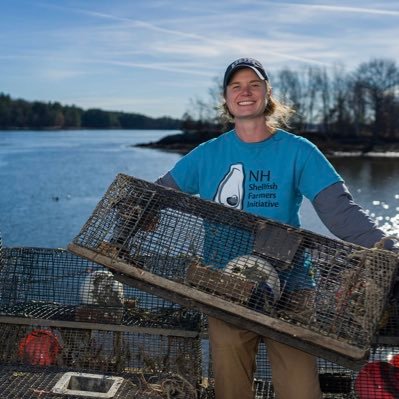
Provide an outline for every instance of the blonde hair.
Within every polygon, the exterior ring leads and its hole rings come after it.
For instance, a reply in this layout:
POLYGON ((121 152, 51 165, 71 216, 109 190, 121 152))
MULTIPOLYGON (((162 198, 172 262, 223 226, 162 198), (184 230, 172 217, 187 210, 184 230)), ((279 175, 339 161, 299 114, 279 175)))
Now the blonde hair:
MULTIPOLYGON (((295 110, 289 106, 281 102, 272 96, 272 90, 270 84, 267 82, 265 82, 267 91, 266 96, 266 100, 267 104, 264 111, 265 121, 266 125, 274 131, 278 128, 283 127, 289 127, 289 120, 295 112, 295 110)), ((222 122, 227 125, 234 123, 234 117, 229 110, 226 103, 224 96, 219 108, 220 116, 222 122)))

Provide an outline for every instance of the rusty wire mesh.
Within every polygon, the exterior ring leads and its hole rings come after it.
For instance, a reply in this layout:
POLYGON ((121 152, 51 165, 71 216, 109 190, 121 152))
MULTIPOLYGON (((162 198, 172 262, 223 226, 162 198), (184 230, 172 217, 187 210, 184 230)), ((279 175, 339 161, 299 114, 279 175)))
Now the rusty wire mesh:
POLYGON ((61 249, 31 248, 3 248, 3 263, 0 269, 0 386, 3 398, 14 398, 47 397, 59 397, 50 390, 62 371, 92 372, 101 374, 123 376, 125 382, 118 392, 119 397, 155 398, 174 388, 182 390, 178 397, 194 397, 202 377, 201 358, 200 318, 198 313, 138 289, 123 285, 104 267, 61 249), (1 381, 12 382, 19 385, 5 388, 1 385, 1 381))
POLYGON ((71 251, 156 286, 173 291, 183 297, 189 297, 193 306, 206 305, 208 309, 219 308, 221 317, 235 312, 235 321, 242 319, 244 325, 310 352, 340 362, 364 360, 378 326, 394 277, 398 262, 397 256, 388 251, 377 248, 372 250, 298 229, 194 197, 128 176, 120 174, 116 178, 78 235, 68 247, 71 251))
POLYGON ((200 379, 201 348, 198 337, 162 335, 144 331, 111 331, 82 328, 73 328, 33 324, 10 324, 0 323, 0 366, 9 365, 34 370, 38 368, 52 366, 56 368, 74 370, 82 372, 98 372, 122 375, 128 374, 137 375, 142 374, 153 378, 169 373, 177 373, 195 385, 200 379))
POLYGON ((154 328, 175 329, 200 331, 200 315, 196 312, 181 307, 181 306, 153 295, 125 285, 117 281, 117 277, 107 269, 100 265, 82 258, 62 249, 38 248, 3 248, 4 258, 3 266, 0 270, 0 316, 12 316, 26 318, 101 323, 154 328))
POLYGON ((76 384, 70 384, 68 390, 64 389, 62 394, 56 389, 62 379, 70 372, 57 368, 40 368, 33 369, 19 368, 15 366, 1 366, 0 371, 0 387, 3 399, 58 399, 62 398, 75 399, 81 399, 89 397, 97 399, 107 398, 118 399, 162 399, 170 397, 178 399, 191 399, 206 398, 195 391, 189 382, 183 379, 178 375, 170 373, 155 377, 142 374, 136 375, 123 375, 121 384, 112 396, 104 396, 109 394, 108 385, 113 376, 100 374, 74 373, 76 379, 83 380, 76 384))
MULTIPOLYGON (((318 359, 319 379, 323 399, 356 399, 385 398, 395 398, 399 397, 399 384, 397 383, 399 376, 399 369, 398 365, 399 353, 399 346, 375 345, 372 349, 367 362, 360 370, 355 371, 327 361, 323 359, 318 359)), ((257 358, 257 371, 254 384, 255 399, 274 399, 275 395, 271 378, 271 372, 270 365, 267 360, 267 354, 266 349, 262 348, 257 358)), ((210 381, 210 387, 207 398, 214 398, 213 383, 211 376, 210 381)))
MULTIPOLYGON (((319 381, 323 399, 358 399, 385 398, 399 398, 399 338, 395 337, 389 344, 383 344, 377 343, 373 344, 367 361, 360 370, 353 370, 321 358, 317 358, 319 381)), ((260 343, 256 359, 256 368, 253 388, 255 399, 274 399, 275 397, 272 380, 272 370, 268 359, 266 344, 260 343)), ((212 359, 209 360, 207 379, 209 383, 207 394, 208 399, 215 398, 214 385, 214 376, 212 366, 212 359)))

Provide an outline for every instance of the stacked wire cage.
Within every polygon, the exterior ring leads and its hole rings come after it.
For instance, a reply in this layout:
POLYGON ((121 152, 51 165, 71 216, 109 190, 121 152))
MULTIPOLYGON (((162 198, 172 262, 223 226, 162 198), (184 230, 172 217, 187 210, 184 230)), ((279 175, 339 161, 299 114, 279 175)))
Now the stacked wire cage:
POLYGON ((3 398, 33 398, 40 394, 45 398, 65 396, 69 398, 82 396, 125 398, 157 398, 175 391, 177 397, 193 398, 198 396, 202 373, 201 362, 200 314, 138 289, 121 284, 117 276, 102 266, 77 256, 63 249, 29 248, 3 248, 3 258, 0 274, 0 382, 3 398))
MULTIPOLYGON (((369 357, 364 365, 358 370, 353 370, 321 358, 316 359, 318 363, 319 381, 323 399, 374 399, 378 398, 391 399, 399 398, 399 340, 397 339, 389 344, 380 344, 376 343, 372 345, 369 357)), ((270 364, 267 359, 267 348, 262 343, 257 358, 257 368, 254 381, 254 395, 255 399, 275 399, 272 381, 270 364)), ((214 397, 214 393, 210 393, 208 397, 214 397)))
MULTIPOLYGON (((399 345, 376 345, 372 346, 371 352, 367 363, 359 370, 353 370, 321 358, 317 358, 320 387, 323 399, 364 399, 387 398, 391 399, 399 397, 399 390, 395 390, 395 378, 399 377, 399 356, 399 345), (393 396, 382 396, 383 394, 388 395, 393 393, 393 396)), ((256 359, 256 368, 253 387, 254 395, 254 399, 276 399, 272 381, 272 371, 268 359, 266 346, 262 341, 259 345, 258 353, 256 359)), ((208 367, 208 386, 207 399, 215 399, 214 384, 214 377, 212 369, 212 361, 210 358, 210 363, 208 367)))
MULTIPOLYGON (((320 387, 323 394, 323 399, 374 399, 378 398, 391 399, 399 398, 399 283, 397 279, 390 292, 389 297, 378 324, 377 333, 371 345, 369 357, 359 369, 354 370, 321 358, 317 358, 320 387)), ((257 366, 254 383, 255 399, 275 399, 272 381, 272 372, 267 356, 267 347, 261 342, 256 361, 257 366)), ((212 386, 212 364, 208 368, 210 372, 210 380, 212 386)))
POLYGON ((381 248, 368 249, 292 227, 195 197, 120 173, 115 179, 78 235, 68 247, 71 252, 123 273, 160 296, 201 310, 206 313, 288 344, 349 368, 357 368, 366 361, 393 282, 398 262, 398 256, 381 248))

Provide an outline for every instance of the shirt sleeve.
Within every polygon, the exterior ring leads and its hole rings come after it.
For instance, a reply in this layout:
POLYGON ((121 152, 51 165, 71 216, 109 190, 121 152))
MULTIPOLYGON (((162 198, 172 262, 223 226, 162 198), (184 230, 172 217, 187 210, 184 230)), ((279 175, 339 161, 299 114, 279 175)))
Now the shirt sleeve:
POLYGON ((301 193, 311 201, 324 189, 329 186, 343 180, 331 164, 316 146, 311 143, 310 151, 302 151, 306 154, 301 168, 300 169, 299 182, 298 186, 301 193))
MULTIPOLYGON (((386 237, 384 233, 359 205, 355 203, 351 194, 343 182, 339 182, 328 187, 318 194, 312 203, 319 217, 326 227, 337 237, 343 240, 369 248, 373 247, 375 243, 386 237)), ((394 244, 394 240, 386 239, 383 246, 387 249, 392 249, 394 244)))
POLYGON ((171 176, 181 191, 194 195, 199 193, 199 172, 201 167, 202 151, 202 144, 193 150, 178 161, 175 165, 169 172, 171 176))
POLYGON ((181 191, 180 187, 177 184, 173 178, 170 172, 167 172, 166 174, 158 178, 155 182, 155 183, 167 188, 171 188, 176 190, 181 191))

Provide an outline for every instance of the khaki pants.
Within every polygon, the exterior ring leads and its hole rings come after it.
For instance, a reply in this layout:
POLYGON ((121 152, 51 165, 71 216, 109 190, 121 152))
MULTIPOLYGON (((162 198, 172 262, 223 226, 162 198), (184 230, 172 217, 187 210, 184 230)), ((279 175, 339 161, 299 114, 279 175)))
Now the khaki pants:
POLYGON ((212 362, 215 379, 215 387, 216 399, 254 399, 253 378, 256 366, 256 357, 259 341, 263 339, 267 347, 267 351, 272 370, 272 382, 277 399, 320 399, 322 396, 319 384, 316 361, 315 357, 297 349, 260 336, 256 333, 238 328, 223 321, 209 317, 208 322, 208 328, 212 354, 212 362))

